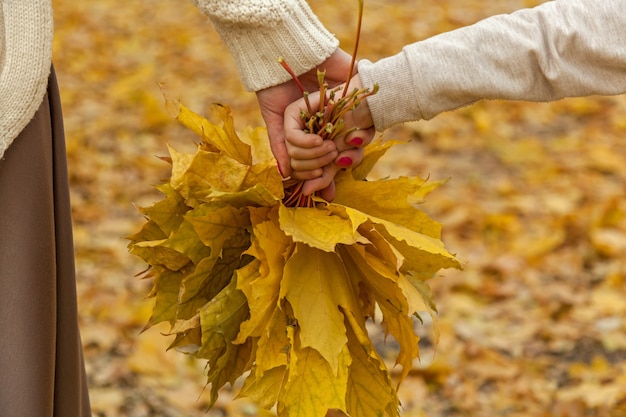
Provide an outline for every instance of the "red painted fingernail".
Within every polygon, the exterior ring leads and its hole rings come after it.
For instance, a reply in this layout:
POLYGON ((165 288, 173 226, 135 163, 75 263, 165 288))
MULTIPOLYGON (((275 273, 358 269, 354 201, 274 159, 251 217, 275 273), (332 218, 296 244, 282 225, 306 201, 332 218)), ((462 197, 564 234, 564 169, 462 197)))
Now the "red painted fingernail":
POLYGON ((284 177, 284 176, 283 172, 279 163, 277 161, 277 166, 279 173, 280 174, 283 179, 284 177))
POLYGON ((340 157, 336 163, 338 166, 345 167, 351 166, 353 162, 351 158, 347 157, 340 157))
POLYGON ((364 142, 362 138, 357 137, 353 137, 355 138, 350 139, 349 144, 356 146, 361 146, 363 143, 364 142))

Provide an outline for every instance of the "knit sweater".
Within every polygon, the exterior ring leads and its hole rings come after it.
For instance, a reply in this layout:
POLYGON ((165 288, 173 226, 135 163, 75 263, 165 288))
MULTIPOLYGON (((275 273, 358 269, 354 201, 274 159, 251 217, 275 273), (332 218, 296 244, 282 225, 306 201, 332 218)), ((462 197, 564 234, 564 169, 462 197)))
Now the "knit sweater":
POLYGON ((0 160, 15 138, 29 122, 41 104, 47 87, 48 78, 51 67, 53 23, 51 0, 0 0, 0 160))
POLYGON ((289 80, 290 76, 278 63, 278 58, 282 56, 298 76, 326 60, 338 48, 338 41, 322 24, 309 7, 305 0, 192 0, 202 12, 208 15, 218 33, 234 58, 244 86, 248 91, 257 91, 289 80))

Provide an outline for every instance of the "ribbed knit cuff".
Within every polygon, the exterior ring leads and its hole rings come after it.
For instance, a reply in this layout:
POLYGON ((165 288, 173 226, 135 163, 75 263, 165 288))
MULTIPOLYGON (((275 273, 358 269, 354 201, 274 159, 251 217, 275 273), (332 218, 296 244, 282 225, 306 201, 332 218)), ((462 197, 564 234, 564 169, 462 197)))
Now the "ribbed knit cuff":
POLYGON ((288 81, 290 76, 277 61, 281 56, 299 76, 325 61, 337 49, 339 42, 322 24, 304 0, 297 0, 289 3, 280 11, 284 15, 277 21, 268 22, 268 26, 228 22, 213 19, 214 26, 235 59, 243 84, 248 91, 256 91, 288 81))

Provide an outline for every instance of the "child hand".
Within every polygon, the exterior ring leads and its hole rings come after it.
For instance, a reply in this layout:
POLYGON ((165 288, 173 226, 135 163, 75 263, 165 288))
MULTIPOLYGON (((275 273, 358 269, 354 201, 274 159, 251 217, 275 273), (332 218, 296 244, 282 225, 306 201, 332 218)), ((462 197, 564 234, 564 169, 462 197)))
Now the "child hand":
MULTIPOLYGON (((294 81, 290 81, 256 92, 261 113, 267 127, 272 152, 278 163, 282 176, 292 176, 289 164, 289 158, 285 144, 284 122, 285 108, 295 100, 303 95, 294 81)), ((322 68, 326 73, 326 80, 331 87, 344 83, 346 75, 350 68, 351 56, 339 48, 323 63, 298 77, 305 88, 312 91, 318 86, 317 71, 322 68)))
MULTIPOLYGON (((366 99, 361 100, 356 108, 346 112, 343 117, 347 133, 339 135, 332 140, 323 140, 320 135, 305 132, 305 124, 301 116, 302 112, 307 112, 307 105, 303 98, 287 106, 285 113, 285 132, 287 152, 290 158, 291 168, 291 176, 296 179, 306 180, 303 191, 306 196, 316 191, 321 191, 321 196, 330 201, 334 196, 334 186, 333 181, 336 173, 340 170, 360 163, 363 157, 363 147, 372 141, 375 131, 366 99)), ((357 73, 351 80, 347 90, 348 94, 355 89, 359 90, 363 89, 360 78, 357 73)), ((309 104, 314 108, 319 107, 319 93, 309 94, 309 104)), ((344 90, 344 86, 340 86, 338 95, 344 90)))

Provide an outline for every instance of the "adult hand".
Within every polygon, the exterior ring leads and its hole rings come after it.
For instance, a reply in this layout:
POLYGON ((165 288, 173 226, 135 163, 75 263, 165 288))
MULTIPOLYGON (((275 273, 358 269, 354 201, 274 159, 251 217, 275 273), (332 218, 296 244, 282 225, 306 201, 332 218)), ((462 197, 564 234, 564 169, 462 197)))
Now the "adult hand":
MULTIPOLYGON (((290 162, 285 143, 284 118, 286 107, 303 96, 294 80, 256 92, 258 103, 267 128, 272 152, 278 163, 282 177, 289 177, 292 173, 290 162)), ((345 82, 350 68, 351 56, 341 49, 337 49, 326 61, 298 77, 306 91, 312 92, 319 89, 317 74, 318 69, 326 71, 325 79, 331 87, 341 84, 345 82)), ((330 143, 325 145, 327 151, 334 152, 334 146, 330 143)))
MULTIPOLYGON (((323 198, 330 201, 334 198, 334 177, 339 170, 360 163, 363 157, 363 147, 371 142, 375 135, 375 131, 366 98, 362 98, 356 109, 346 112, 343 118, 348 133, 336 137, 333 141, 323 140, 321 136, 304 132, 304 123, 300 115, 302 111, 306 111, 307 107, 304 99, 300 99, 287 107, 285 111, 285 130, 287 151, 291 159, 290 164, 292 169, 291 177, 305 181, 303 192, 306 196, 319 190, 323 198)), ((359 75, 355 74, 350 81, 347 92, 363 89, 359 75)), ((309 94, 309 101, 312 107, 319 106, 319 94, 309 94)))

